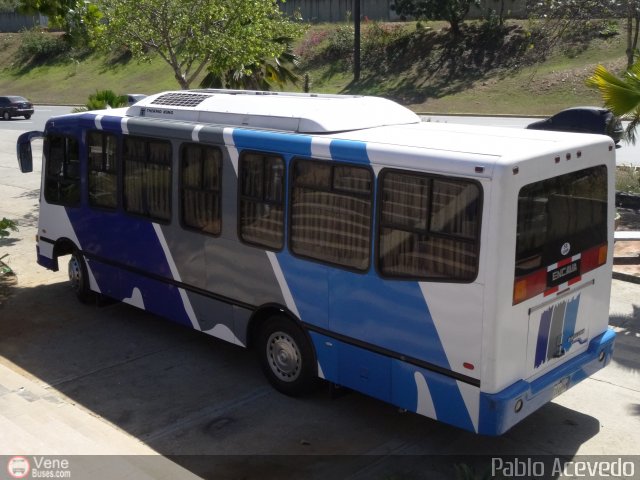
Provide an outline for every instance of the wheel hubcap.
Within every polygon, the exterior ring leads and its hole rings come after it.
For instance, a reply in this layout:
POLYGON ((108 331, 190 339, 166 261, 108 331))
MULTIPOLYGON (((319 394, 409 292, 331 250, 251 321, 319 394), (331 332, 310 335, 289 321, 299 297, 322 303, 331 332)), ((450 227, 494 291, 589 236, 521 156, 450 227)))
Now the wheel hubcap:
POLYGON ((288 382, 292 382, 298 378, 300 374, 301 362, 301 356, 297 345, 293 338, 287 334, 282 332, 275 332, 269 338, 267 345, 267 354, 271 369, 278 379, 288 382))
POLYGON ((82 274, 80 265, 78 259, 73 255, 70 261, 69 260, 68 272, 70 284, 72 289, 77 293, 80 289, 82 278, 82 274))

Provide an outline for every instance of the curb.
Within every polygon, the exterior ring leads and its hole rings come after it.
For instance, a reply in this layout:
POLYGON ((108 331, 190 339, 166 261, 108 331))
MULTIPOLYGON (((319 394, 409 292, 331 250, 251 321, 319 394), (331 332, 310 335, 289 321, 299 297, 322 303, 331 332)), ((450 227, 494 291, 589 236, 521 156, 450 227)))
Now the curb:
POLYGON ((633 275, 614 271, 612 274, 613 279, 627 282, 636 284, 640 284, 640 277, 633 275))

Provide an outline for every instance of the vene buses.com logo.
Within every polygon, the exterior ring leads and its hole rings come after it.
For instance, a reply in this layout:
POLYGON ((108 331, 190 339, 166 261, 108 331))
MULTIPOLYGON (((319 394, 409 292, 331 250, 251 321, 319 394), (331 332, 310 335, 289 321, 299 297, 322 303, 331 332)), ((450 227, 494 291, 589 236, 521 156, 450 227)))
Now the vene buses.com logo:
POLYGON ((26 478, 30 471, 30 465, 28 459, 24 457, 20 456, 16 456, 9 459, 7 466, 8 473, 12 478, 21 479, 26 478))

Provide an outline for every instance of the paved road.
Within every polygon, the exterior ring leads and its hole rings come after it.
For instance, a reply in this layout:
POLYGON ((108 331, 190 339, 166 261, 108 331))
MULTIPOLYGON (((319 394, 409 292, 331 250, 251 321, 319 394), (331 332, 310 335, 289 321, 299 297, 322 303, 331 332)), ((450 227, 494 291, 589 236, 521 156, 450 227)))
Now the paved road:
POLYGON ((32 130, 43 130, 46 122, 50 117, 71 113, 72 107, 64 106, 45 106, 35 105, 33 115, 28 121, 22 117, 12 119, 8 121, 0 120, 0 131, 18 131, 20 132, 32 130))
MULTIPOLYGON (((73 478, 263 478, 351 478, 355 479, 402 478, 454 479, 453 464, 466 463, 484 471, 491 460, 470 455, 628 455, 637 453, 640 440, 640 286, 614 281, 610 322, 620 333, 613 364, 547 405, 499 438, 480 437, 413 414, 403 413, 389 405, 356 393, 333 397, 327 386, 308 398, 298 400, 282 396, 269 387, 251 353, 185 329, 123 304, 97 307, 78 303, 68 288, 64 272, 49 272, 35 265, 35 244, 40 162, 34 162, 36 173, 20 175, 15 157, 16 122, 0 123, 0 215, 19 220, 21 230, 12 239, 0 241, 0 255, 6 252, 19 280, 13 296, 0 307, 0 455, 25 455, 138 454, 152 457, 72 457, 73 478)), ((640 462, 634 476, 640 478, 640 462)))

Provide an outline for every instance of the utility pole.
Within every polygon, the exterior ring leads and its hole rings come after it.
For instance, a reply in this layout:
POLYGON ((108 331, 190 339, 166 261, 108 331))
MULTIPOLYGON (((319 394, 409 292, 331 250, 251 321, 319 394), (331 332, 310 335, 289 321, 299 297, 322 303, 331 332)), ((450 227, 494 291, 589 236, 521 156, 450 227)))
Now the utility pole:
POLYGON ((354 33, 354 52, 353 56, 354 62, 354 81, 360 81, 361 61, 360 53, 361 37, 361 33, 360 29, 361 23, 361 17, 360 0, 353 0, 354 33))

